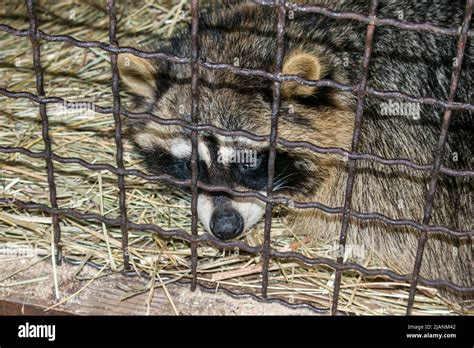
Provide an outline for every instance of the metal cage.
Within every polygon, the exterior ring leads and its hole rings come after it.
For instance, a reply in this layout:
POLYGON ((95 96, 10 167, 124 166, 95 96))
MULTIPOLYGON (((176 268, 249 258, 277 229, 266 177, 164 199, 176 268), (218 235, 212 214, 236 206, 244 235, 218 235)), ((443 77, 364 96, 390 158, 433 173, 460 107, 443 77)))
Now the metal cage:
MULTIPOLYGON (((440 27, 429 23, 411 23, 401 20, 377 18, 378 0, 371 0, 368 16, 351 12, 336 12, 321 6, 300 5, 282 0, 258 0, 252 1, 262 6, 272 6, 278 9, 276 42, 277 46, 275 72, 239 68, 231 64, 200 61, 197 41, 199 29, 198 0, 191 0, 192 23, 191 38, 192 51, 190 57, 179 57, 157 52, 147 52, 130 47, 120 47, 116 37, 117 22, 115 0, 108 0, 109 32, 109 42, 82 41, 70 36, 49 34, 39 30, 34 0, 26 0, 30 22, 29 29, 17 29, 0 23, 0 30, 19 37, 29 37, 33 47, 33 60, 36 77, 37 95, 22 91, 11 91, 0 87, 0 94, 12 98, 26 98, 38 104, 41 118, 44 151, 36 152, 20 147, 0 147, 0 153, 17 153, 36 158, 43 158, 46 164, 49 189, 50 206, 8 198, 0 198, 0 204, 41 211, 51 215, 58 260, 62 258, 60 246, 61 232, 59 221, 62 215, 82 220, 93 221, 121 227, 124 268, 129 270, 128 229, 153 232, 163 237, 172 237, 191 242, 192 291, 197 287, 197 248, 199 243, 206 243, 218 248, 238 248, 249 253, 262 254, 263 258, 261 297, 250 294, 232 294, 236 296, 252 296, 260 300, 278 302, 291 307, 299 306, 280 299, 267 298, 267 294, 270 257, 274 258, 298 260, 308 265, 327 265, 336 271, 331 309, 306 305, 314 310, 323 313, 339 314, 338 303, 342 273, 346 270, 355 270, 366 276, 385 276, 392 280, 411 282, 407 308, 408 316, 412 311, 417 284, 440 288, 449 288, 461 293, 474 294, 474 287, 462 287, 444 280, 430 280, 420 277, 420 269, 428 234, 435 232, 457 237, 474 237, 474 231, 456 231, 446 227, 429 224, 439 175, 474 177, 474 170, 452 170, 442 166, 443 149, 446 142, 451 115, 454 110, 474 111, 474 104, 454 102, 459 80, 467 39, 474 37, 474 32, 469 30, 474 0, 467 0, 462 26, 458 29, 440 27), (51 42, 66 42, 80 48, 99 48, 109 53, 112 72, 113 107, 107 109, 94 104, 95 112, 113 115, 115 123, 116 165, 90 163, 79 158, 63 157, 52 152, 46 105, 52 103, 65 103, 64 99, 45 95, 41 62, 41 40, 51 42), (421 231, 412 274, 400 275, 388 269, 368 269, 354 263, 345 263, 340 255, 336 261, 324 258, 308 258, 296 252, 280 252, 271 248, 270 241, 272 207, 276 204, 283 204, 302 209, 319 209, 330 214, 342 214, 342 226, 339 239, 339 246, 344 247, 350 217, 367 220, 379 220, 388 225, 409 226, 421 231), (458 37, 456 58, 457 63, 453 69, 448 100, 439 100, 429 97, 417 97, 396 91, 379 91, 367 86, 368 73, 376 26, 390 26, 408 30, 458 37), (337 19, 351 19, 367 24, 361 79, 357 85, 345 85, 329 80, 306 80, 298 76, 281 74, 284 55, 284 43, 285 23, 288 11, 315 13, 337 19), (406 159, 386 158, 357 151, 366 95, 386 98, 395 97, 407 101, 437 106, 445 110, 433 164, 415 163, 406 159), (357 103, 351 152, 340 148, 323 148, 310 143, 291 141, 278 137, 278 122, 281 97, 280 87, 283 81, 294 81, 309 86, 326 86, 350 92, 357 96, 357 103), (198 124, 198 69, 227 70, 239 75, 263 77, 273 82, 273 96, 270 132, 268 136, 261 136, 244 131, 231 131, 206 124, 198 124), (135 113, 122 107, 119 92, 119 78, 117 59, 120 53, 130 53, 143 58, 167 60, 175 64, 190 64, 192 76, 191 90, 192 94, 191 122, 175 119, 162 119, 150 113, 135 113), (402 165, 418 170, 431 172, 431 178, 424 208, 424 215, 421 222, 405 219, 394 219, 375 212, 362 212, 351 209, 351 200, 358 159, 372 160, 387 165, 402 165), (197 180, 197 138, 198 132, 207 130, 226 136, 236 135, 270 143, 266 196, 252 191, 243 192, 220 186, 209 186, 197 180), (290 148, 303 147, 319 153, 347 156, 349 169, 343 207, 329 207, 317 202, 295 202, 284 196, 274 196, 273 191, 275 157, 277 143, 290 148), (191 156, 192 180, 176 180, 166 175, 149 175, 138 170, 128 170, 124 167, 121 115, 131 118, 144 119, 166 125, 178 125, 191 130, 192 151, 191 156), (197 199, 198 189, 216 192, 224 192, 240 197, 255 197, 266 203, 265 215, 264 242, 261 246, 252 247, 240 241, 223 242, 208 234, 197 236, 197 199), (191 187, 192 198, 191 205, 191 234, 182 230, 164 230, 160 226, 149 224, 136 224, 127 218, 125 180, 126 175, 138 176, 149 181, 159 181, 191 187), (95 214, 84 214, 72 209, 58 209, 54 176, 54 161, 78 164, 93 171, 106 170, 117 175, 120 215, 114 219, 95 214)), ((67 101, 71 106, 77 103, 67 101)))

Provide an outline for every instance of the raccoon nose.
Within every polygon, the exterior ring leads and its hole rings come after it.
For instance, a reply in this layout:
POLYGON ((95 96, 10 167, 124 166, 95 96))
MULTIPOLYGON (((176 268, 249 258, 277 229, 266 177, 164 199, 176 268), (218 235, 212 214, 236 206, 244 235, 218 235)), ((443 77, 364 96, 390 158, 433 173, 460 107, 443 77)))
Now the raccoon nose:
POLYGON ((211 232, 217 237, 222 240, 226 240, 231 239, 236 237, 242 233, 244 224, 242 216, 238 212, 234 211, 215 211, 211 218, 210 225, 211 232))

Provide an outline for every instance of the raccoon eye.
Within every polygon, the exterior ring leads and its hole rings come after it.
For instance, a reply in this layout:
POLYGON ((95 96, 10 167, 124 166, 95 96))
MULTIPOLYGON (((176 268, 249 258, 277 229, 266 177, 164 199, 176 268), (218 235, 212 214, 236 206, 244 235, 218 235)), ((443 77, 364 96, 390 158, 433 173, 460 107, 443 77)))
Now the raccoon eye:
POLYGON ((254 190, 260 190, 264 188, 267 181, 267 173, 268 153, 261 153, 256 156, 253 161, 246 162, 233 164, 231 167, 232 174, 235 181, 248 188, 254 190))
MULTIPOLYGON (((203 181, 207 180, 207 167, 204 161, 200 160, 198 162, 198 180, 203 181)), ((192 174, 192 167, 191 160, 189 159, 184 161, 184 165, 186 169, 187 175, 185 177, 190 178, 192 174)))
POLYGON ((187 170, 190 174, 192 171, 192 165, 190 160, 188 161, 186 161, 185 164, 187 170))
POLYGON ((254 169, 254 166, 249 163, 243 163, 239 165, 239 169, 243 171, 246 171, 254 169))
POLYGON ((243 173, 256 171, 257 170, 262 166, 264 156, 260 155, 259 155, 254 162, 249 162, 239 163, 238 166, 239 171, 243 173))
POLYGON ((266 154, 258 154, 254 160, 252 161, 247 162, 239 163, 237 165, 238 170, 243 174, 254 173, 261 170, 263 166, 264 162, 266 162, 266 154))

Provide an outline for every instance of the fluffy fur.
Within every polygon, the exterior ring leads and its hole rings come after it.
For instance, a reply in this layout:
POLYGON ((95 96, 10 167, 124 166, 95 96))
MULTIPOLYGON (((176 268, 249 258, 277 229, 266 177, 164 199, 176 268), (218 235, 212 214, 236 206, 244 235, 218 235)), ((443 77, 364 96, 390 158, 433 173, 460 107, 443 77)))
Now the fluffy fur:
MULTIPOLYGON (((378 90, 399 90, 416 96, 433 97, 447 101, 457 38, 423 32, 405 31, 386 26, 376 28, 368 85, 378 90)), ((366 25, 357 21, 332 19, 316 14, 292 13, 285 32, 285 60, 283 71, 311 79, 329 78, 342 83, 357 84, 360 80, 366 25)), ((199 37, 200 60, 231 63, 243 67, 272 71, 276 54, 275 40, 276 14, 275 9, 244 3, 206 7, 201 13, 199 37)), ((368 96, 366 100, 358 152, 375 154, 388 158, 405 158, 421 163, 432 163, 439 134, 443 109, 426 105, 412 105, 414 112, 400 115, 396 108, 405 105, 403 101, 380 99, 368 96)), ((352 94, 328 88, 311 88, 288 82, 282 84, 283 99, 280 112, 279 136, 289 140, 307 141, 320 146, 350 148, 354 124, 356 98, 352 94)), ((232 130, 247 130, 261 135, 270 133, 271 82, 260 78, 235 75, 227 71, 200 69, 199 121, 232 130)), ((403 166, 388 166, 361 159, 358 164, 351 208, 361 212, 376 211, 396 219, 422 220, 430 172, 412 170, 403 166)), ((121 76, 135 98, 135 109, 150 111, 161 117, 190 120, 190 66, 172 64, 163 60, 151 60, 151 68, 139 58, 129 55, 120 55, 121 76), (135 79, 143 74, 143 84, 137 88, 135 79), (122 66, 127 58, 133 67, 122 66), (150 85, 150 73, 155 79, 150 85)), ((332 207, 342 207, 348 164, 341 156, 317 154, 306 149, 291 150, 278 146, 276 191, 301 201, 317 201, 332 207)), ((420 232, 412 228, 389 226, 380 222, 350 219, 347 244, 362 246, 366 252, 402 273, 411 273, 420 232)), ((199 179, 212 184, 263 191, 267 172, 252 173, 254 179, 240 167, 216 164, 218 149, 223 146, 257 149, 263 162, 268 145, 239 138, 225 138, 212 134, 201 134, 199 138, 200 150, 199 179)), ((420 274, 427 279, 443 279, 465 286, 472 286, 472 238, 452 238, 439 234, 429 234, 420 274)), ((155 123, 135 122, 130 125, 133 139, 153 172, 171 174, 181 178, 189 177, 189 167, 170 155, 172 141, 189 141, 189 132, 178 127, 161 126, 155 123)), ((472 179, 441 175, 430 223, 463 230, 472 230, 472 179)), ((462 22, 464 2, 443 0, 432 3, 400 0, 380 2, 378 17, 403 19, 412 22, 427 22, 448 27, 458 27, 462 22)), ((473 119, 470 113, 454 111, 443 164, 452 169, 472 169, 473 119)), ((295 232, 321 239, 336 239, 340 232, 342 216, 326 214, 316 209, 292 211, 295 232)), ((473 57, 473 39, 468 39, 456 101, 472 102, 473 75, 469 68, 473 57)), ((190 56, 190 28, 186 27, 166 42, 158 42, 149 48, 184 57, 190 56)), ((367 1, 349 0, 345 1, 305 1, 305 3, 322 4, 336 10, 368 13, 367 1)), ((214 196, 201 192, 201 219, 208 229, 211 210, 216 208, 214 196)), ((446 296, 463 302, 471 299, 446 292, 446 296)), ((237 200, 227 196, 226 205, 235 206, 237 200)), ((248 215, 252 208, 241 202, 248 215)), ((257 222, 254 210, 251 223, 257 222)))

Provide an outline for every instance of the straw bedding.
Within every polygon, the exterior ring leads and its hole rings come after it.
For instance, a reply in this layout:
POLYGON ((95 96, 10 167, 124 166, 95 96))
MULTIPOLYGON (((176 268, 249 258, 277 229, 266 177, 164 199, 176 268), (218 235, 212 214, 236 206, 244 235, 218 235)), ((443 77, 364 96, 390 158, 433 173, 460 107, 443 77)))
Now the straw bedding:
MULTIPOLYGON (((58 96, 71 101, 90 101, 104 107, 112 106, 111 79, 109 55, 98 49, 82 49, 63 43, 42 42, 42 64, 45 71, 45 89, 48 96, 58 96)), ((73 110, 57 104, 48 104, 47 110, 51 126, 50 135, 53 140, 53 151, 61 156, 81 158, 89 162, 115 164, 115 143, 113 135, 113 116, 96 113, 89 109, 73 110)), ((59 207, 114 217, 118 214, 118 191, 115 175, 108 172, 90 171, 78 165, 54 162, 59 207)), ((181 24, 189 20, 189 1, 118 2, 118 40, 122 46, 139 46, 151 39, 165 39, 181 24)), ((159 183, 149 183, 137 177, 126 176, 128 217, 136 223, 154 223, 166 228, 190 230, 190 197, 159 183)), ((66 34, 82 40, 108 41, 108 20, 104 1, 39 1, 37 6, 40 29, 51 34, 66 34)), ((96 223, 80 221, 67 217, 61 217, 63 256, 78 262, 91 261, 100 266, 108 266, 112 273, 123 269, 120 230, 96 223)), ((153 233, 130 230, 130 250, 132 266, 137 271, 159 276, 168 283, 190 277, 190 248, 188 243, 175 239, 163 239, 153 233)), ((269 296, 283 298, 291 302, 305 301, 319 307, 330 307, 334 271, 325 266, 311 267, 296 263, 271 260, 269 296)), ((356 272, 343 272, 339 309, 351 314, 404 314, 408 295, 408 285, 381 279, 365 279, 356 272)), ((209 286, 258 293, 260 289, 261 257, 231 250, 219 251, 207 246, 199 246, 199 280, 209 286)), ((44 161, 17 154, 0 154, 0 197, 15 197, 22 200, 48 204, 48 188, 44 161)), ((51 253, 51 217, 39 212, 0 205, 0 243, 12 247, 31 248, 45 256, 51 253)), ((34 151, 42 151, 41 124, 37 105, 25 99, 12 99, 0 96, 0 146, 21 146, 34 151)), ((0 85, 10 90, 36 93, 30 40, 0 32, 0 85)), ((278 250, 297 251, 308 257, 331 257, 335 241, 320 244, 295 236, 287 226, 284 208, 275 209, 272 227, 272 246, 278 250)), ((459 309, 442 301, 434 289, 420 287, 413 314, 457 314, 459 309)), ((28 28, 27 12, 24 3, 14 1, 0 9, 0 22, 19 28, 28 28)), ((259 223, 243 240, 250 245, 257 245, 263 242, 263 224, 259 223)), ((125 166, 143 170, 140 160, 131 150, 130 144, 125 142, 125 166)), ((381 266, 368 259, 363 265, 367 267, 381 266)), ((128 100, 124 94, 122 99, 127 107, 128 100)))

